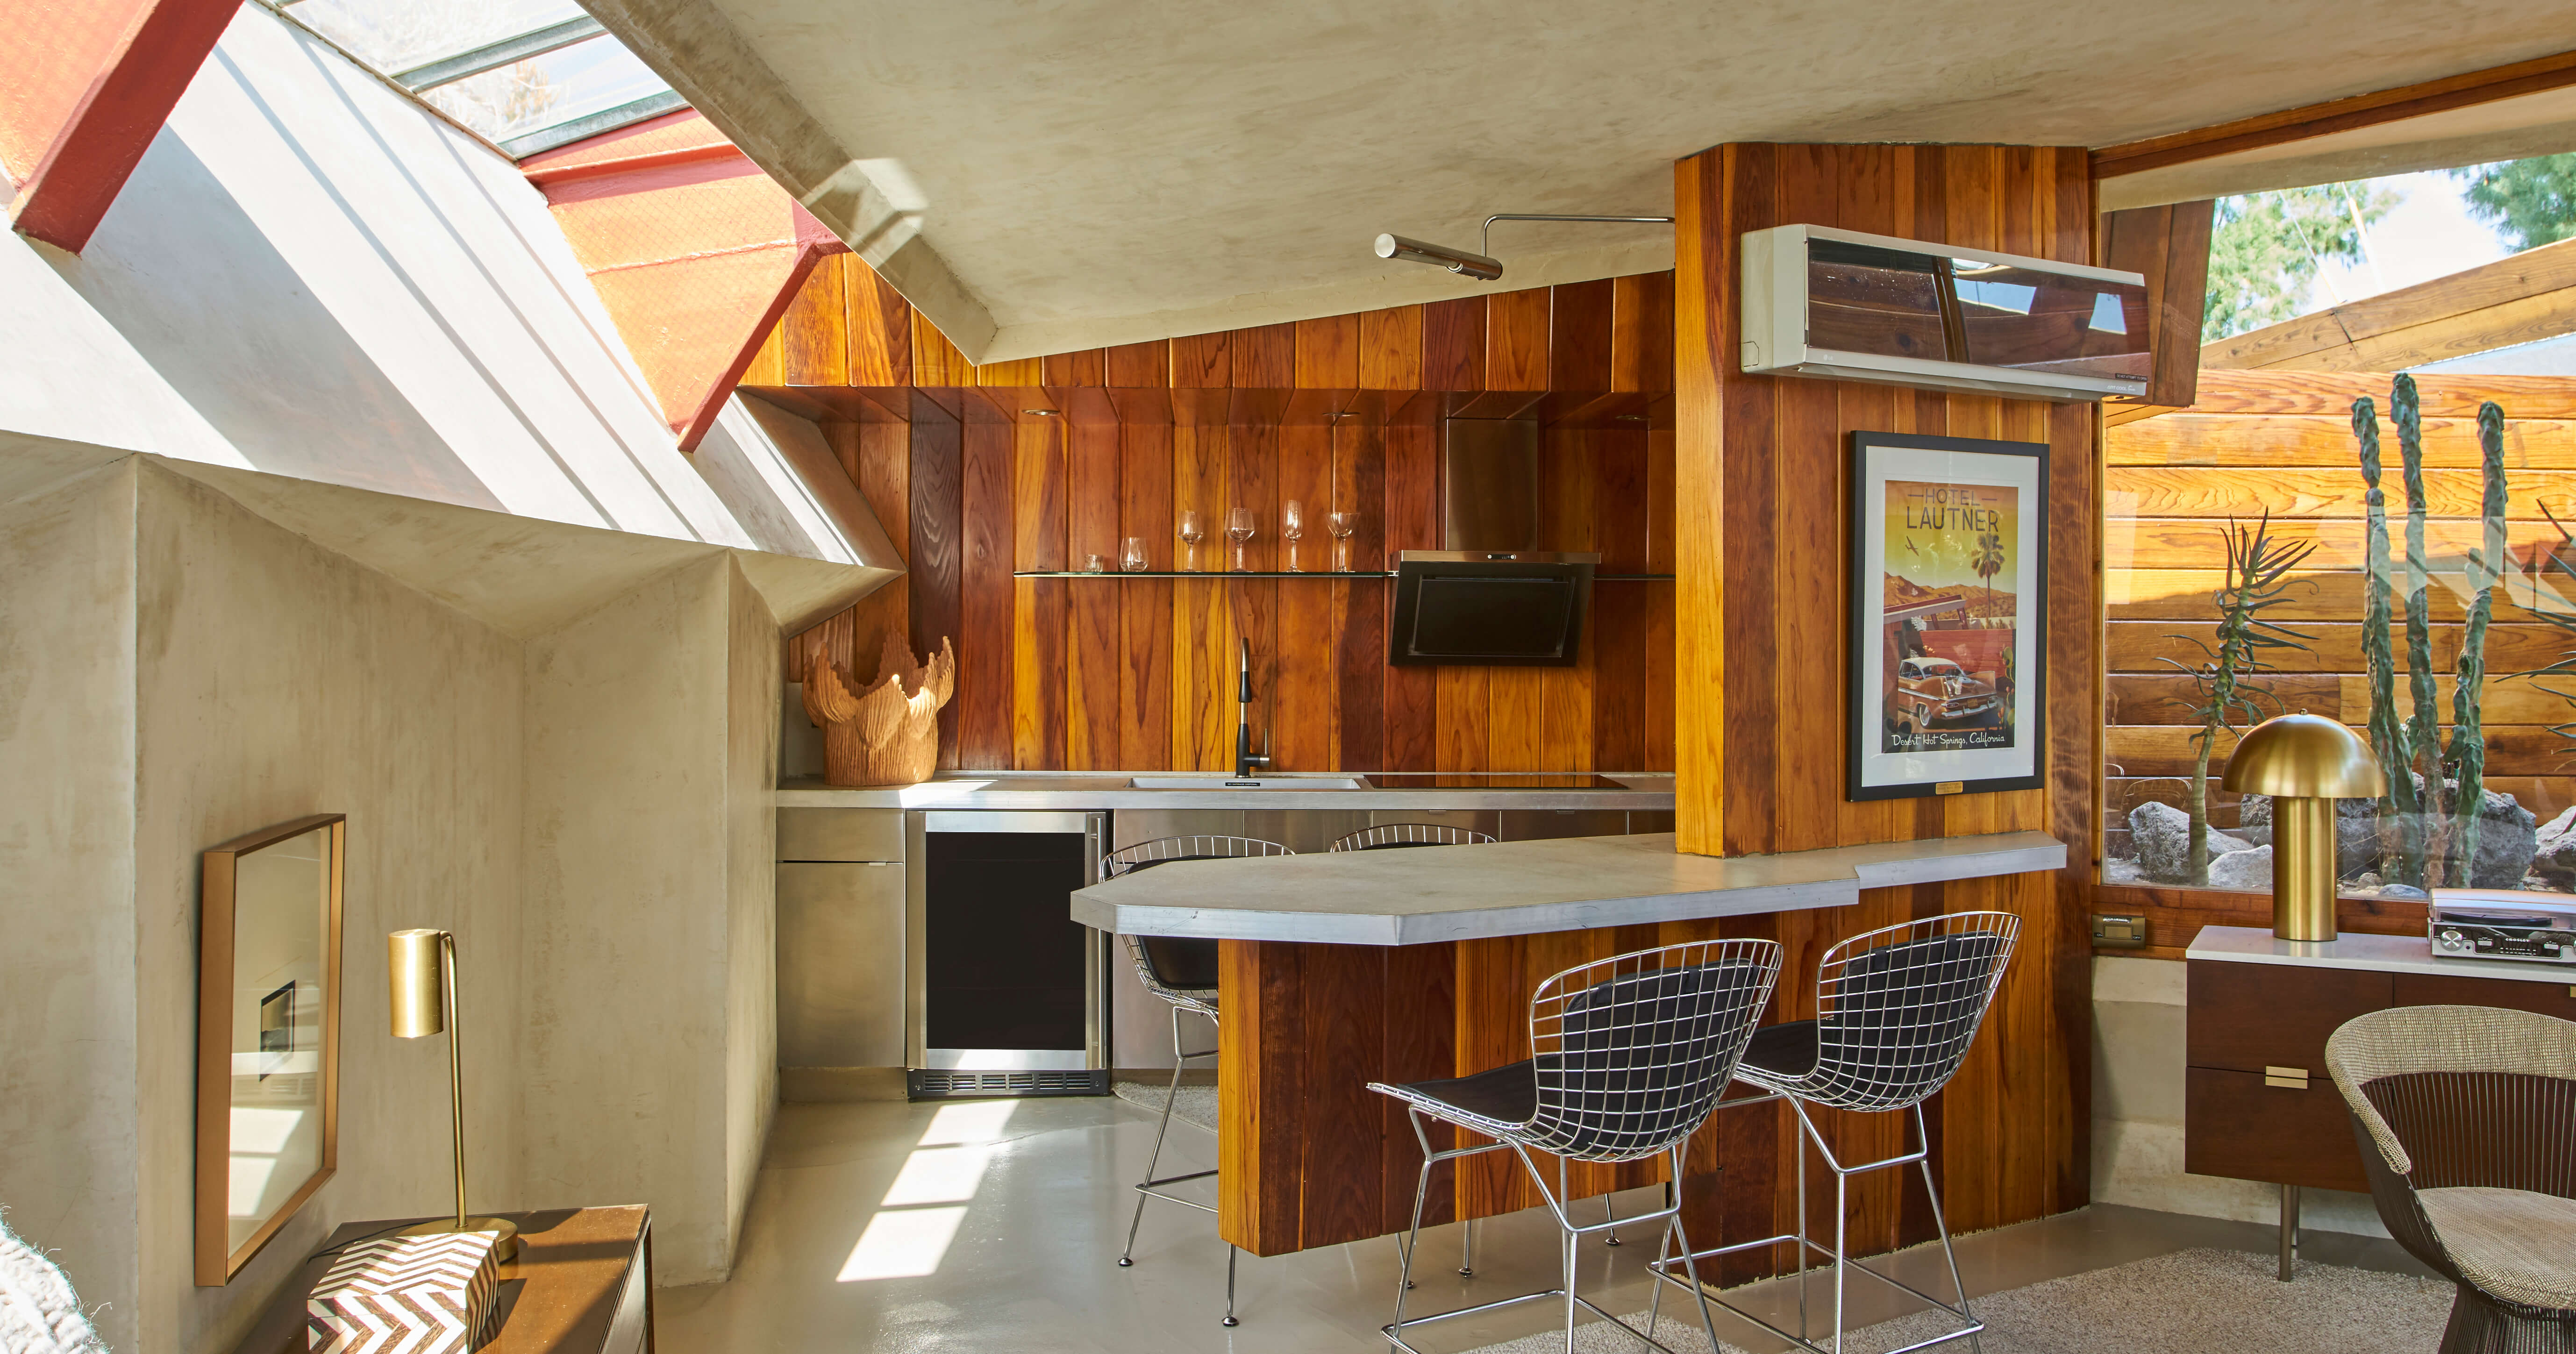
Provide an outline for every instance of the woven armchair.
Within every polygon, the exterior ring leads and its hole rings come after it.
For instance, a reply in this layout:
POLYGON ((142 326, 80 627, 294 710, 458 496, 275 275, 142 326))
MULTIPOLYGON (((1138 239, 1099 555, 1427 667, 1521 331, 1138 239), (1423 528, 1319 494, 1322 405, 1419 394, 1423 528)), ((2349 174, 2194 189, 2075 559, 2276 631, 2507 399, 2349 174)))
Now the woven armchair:
POLYGON ((2467 1006, 2414 1006, 2380 1011, 2346 1022, 2329 1040, 2325 1060, 2348 1104, 2378 1213, 2395 1238, 2416 1257, 2457 1284, 2458 1292, 2441 1347, 2443 1354, 2576 1354, 2576 1024, 2535 1013, 2467 1006))

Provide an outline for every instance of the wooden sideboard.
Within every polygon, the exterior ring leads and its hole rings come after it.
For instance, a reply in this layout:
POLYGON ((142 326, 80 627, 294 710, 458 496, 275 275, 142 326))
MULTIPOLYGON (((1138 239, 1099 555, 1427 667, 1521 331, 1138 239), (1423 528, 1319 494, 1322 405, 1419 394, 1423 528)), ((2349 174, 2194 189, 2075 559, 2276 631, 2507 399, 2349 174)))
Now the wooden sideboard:
MULTIPOLYGON (((521 1247, 518 1257, 500 1267, 499 1311, 493 1336, 476 1348, 476 1354, 653 1354, 650 1213, 641 1205, 499 1214, 518 1225, 521 1247)), ((307 1349, 304 1300, 330 1264, 331 1250, 431 1218, 352 1222, 338 1228, 262 1313, 249 1335, 235 1349, 235 1354, 299 1354, 307 1349)))
POLYGON ((2283 1188, 2281 1220, 2282 1278, 2287 1279, 2297 1224, 2297 1190, 2306 1186, 2366 1193, 2368 1187, 2345 1104, 2325 1064, 2325 1042, 2340 1025, 2356 1016, 2396 1006, 2451 1004, 2512 1008, 2576 1020, 2576 969, 2540 963, 2434 959, 2426 937, 2343 933, 2335 942, 2286 943, 2257 928, 2205 926, 2187 952, 2188 1014, 2184 1167, 2189 1173, 2273 1183, 2283 1188))

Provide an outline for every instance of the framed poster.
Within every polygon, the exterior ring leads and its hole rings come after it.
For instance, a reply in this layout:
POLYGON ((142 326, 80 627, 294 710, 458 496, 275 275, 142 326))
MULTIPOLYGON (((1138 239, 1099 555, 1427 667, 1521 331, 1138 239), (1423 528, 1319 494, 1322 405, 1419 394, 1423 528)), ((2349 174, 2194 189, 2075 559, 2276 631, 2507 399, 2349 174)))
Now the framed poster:
POLYGON ((2040 787, 2045 639, 2047 444, 1855 431, 1852 439, 1852 551, 1847 798, 1854 801, 2040 787))

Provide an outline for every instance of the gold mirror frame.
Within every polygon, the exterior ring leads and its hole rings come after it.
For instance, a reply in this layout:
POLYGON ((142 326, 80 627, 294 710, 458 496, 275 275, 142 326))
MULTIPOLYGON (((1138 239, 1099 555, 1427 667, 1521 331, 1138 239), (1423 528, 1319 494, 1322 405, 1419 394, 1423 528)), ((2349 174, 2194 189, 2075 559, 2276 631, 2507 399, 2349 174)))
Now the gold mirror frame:
POLYGON ((201 1287, 221 1287, 240 1271, 336 1172, 342 916, 346 837, 345 814, 311 815, 236 838, 202 853, 195 1183, 195 1282, 201 1287), (320 1084, 321 1142, 318 1167, 237 1246, 228 1245, 234 1117, 237 922, 241 900, 237 891, 242 857, 328 827, 320 904, 323 924, 321 1041, 317 1069, 320 1084))

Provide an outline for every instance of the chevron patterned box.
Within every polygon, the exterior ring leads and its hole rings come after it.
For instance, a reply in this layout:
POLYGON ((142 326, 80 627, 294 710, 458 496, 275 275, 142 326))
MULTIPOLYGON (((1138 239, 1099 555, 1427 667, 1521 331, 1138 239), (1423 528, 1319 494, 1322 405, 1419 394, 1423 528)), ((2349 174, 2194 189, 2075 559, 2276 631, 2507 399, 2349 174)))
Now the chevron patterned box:
POLYGON ((484 1339, 498 1285, 497 1235, 489 1231, 457 1234, 383 1237, 351 1246, 324 1275, 307 1299, 307 1348, 315 1354, 464 1354, 484 1339))

